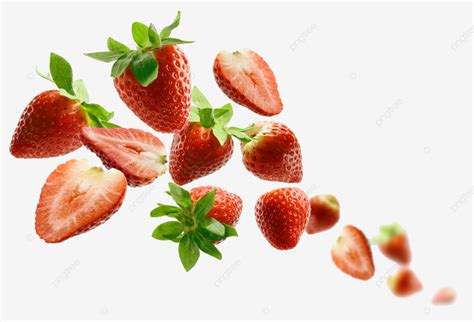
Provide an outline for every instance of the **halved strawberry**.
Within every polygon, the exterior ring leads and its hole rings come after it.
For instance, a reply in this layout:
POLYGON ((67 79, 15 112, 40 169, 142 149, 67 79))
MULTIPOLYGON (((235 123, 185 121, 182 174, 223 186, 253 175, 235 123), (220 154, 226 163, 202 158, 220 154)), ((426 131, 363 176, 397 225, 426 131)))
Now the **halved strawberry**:
POLYGON ((232 100, 237 103, 250 109, 259 115, 270 116, 278 114, 282 111, 283 107, 279 93, 277 83, 273 72, 263 58, 256 53, 248 49, 232 52, 222 51, 216 56, 213 69, 216 82, 223 92, 232 100))
POLYGON ((310 200, 311 206, 311 214, 305 231, 309 234, 313 234, 330 229, 339 221, 340 215, 340 206, 336 196, 325 194, 313 196, 310 200))
POLYGON ((39 201, 36 210, 36 231, 40 238, 49 243, 57 243, 76 235, 88 231, 104 222, 120 208, 126 192, 126 177, 119 171, 114 169, 106 171, 99 167, 94 167, 86 160, 77 160, 73 159, 57 167, 49 176, 42 189, 39 201))
POLYGON ((402 297, 408 296, 420 291, 422 288, 422 284, 412 270, 407 267, 401 267, 394 275, 389 277, 387 281, 389 287, 393 294, 397 296, 402 297))
POLYGON ((332 247, 331 252, 332 259, 336 266, 343 272, 355 278, 363 280, 368 280, 373 276, 375 271, 372 254, 369 242, 363 232, 354 226, 348 225, 343 228, 341 236, 337 240, 336 244, 332 247))
POLYGON ((147 132, 137 129, 113 128, 114 129, 91 128, 82 128, 81 139, 84 145, 98 156, 107 168, 115 168, 124 173, 130 186, 139 186, 148 184, 152 182, 159 176, 165 173, 166 169, 166 153, 164 145, 158 138, 147 132))

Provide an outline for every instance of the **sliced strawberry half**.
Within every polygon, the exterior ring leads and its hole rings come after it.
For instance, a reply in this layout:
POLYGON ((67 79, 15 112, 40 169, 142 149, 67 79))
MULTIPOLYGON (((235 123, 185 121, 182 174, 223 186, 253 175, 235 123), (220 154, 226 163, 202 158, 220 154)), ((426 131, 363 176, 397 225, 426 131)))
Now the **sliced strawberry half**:
POLYGON ((331 254, 333 261, 338 268, 345 273, 355 278, 363 280, 368 280, 373 276, 375 271, 372 254, 369 242, 363 232, 354 226, 347 225, 343 229, 341 236, 337 240, 331 251, 331 254))
POLYGON ((84 127, 81 133, 81 139, 84 145, 98 156, 107 168, 116 168, 124 173, 130 186, 140 186, 149 184, 166 171, 166 151, 162 142, 150 133, 136 129, 112 128, 113 129, 94 128, 84 127))
POLYGON ((269 66, 260 55, 248 49, 232 52, 222 51, 217 55, 214 64, 214 74, 216 82, 223 92, 232 100, 237 103, 250 109, 259 115, 270 116, 278 114, 282 111, 283 107, 275 77, 269 66))
POLYGON ((40 238, 49 243, 57 243, 76 235, 87 231, 106 221, 110 216, 116 212, 121 205, 126 192, 126 177, 119 171, 114 169, 106 171, 99 167, 94 167, 86 160, 77 160, 73 159, 57 167, 49 176, 42 189, 36 212, 36 231, 40 238))

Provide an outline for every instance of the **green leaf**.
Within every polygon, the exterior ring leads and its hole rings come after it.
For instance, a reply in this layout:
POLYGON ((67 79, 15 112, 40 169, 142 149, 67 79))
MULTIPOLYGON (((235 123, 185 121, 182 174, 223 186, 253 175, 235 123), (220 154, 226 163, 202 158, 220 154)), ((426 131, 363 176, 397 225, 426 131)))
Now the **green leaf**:
POLYGON ((247 143, 253 141, 253 139, 244 132, 243 133, 242 129, 234 127, 229 127, 231 128, 226 128, 227 133, 232 136, 236 138, 242 142, 247 143))
POLYGON ((162 41, 162 45, 172 45, 187 44, 192 43, 195 41, 180 40, 182 39, 174 38, 162 38, 161 41, 162 41))
POLYGON ((178 27, 180 21, 181 13, 182 12, 178 11, 177 15, 174 20, 171 24, 163 28, 160 33, 160 36, 163 40, 163 38, 167 38, 176 27, 178 27))
POLYGON ((238 236, 237 230, 233 226, 225 224, 223 224, 225 227, 225 237, 231 237, 238 236))
POLYGON ((379 245, 384 244, 388 242, 394 237, 398 235, 406 233, 405 232, 405 231, 401 225, 397 223, 392 223, 394 224, 386 225, 381 225, 379 228, 379 235, 372 238, 371 239, 371 243, 377 245, 379 245))
POLYGON ((109 112, 104 108, 101 105, 93 103, 89 103, 83 102, 81 105, 84 111, 89 115, 93 115, 97 117, 97 118, 101 120, 108 121, 113 118, 114 114, 113 112, 109 112))
POLYGON ((78 98, 74 95, 69 94, 66 90, 62 89, 59 89, 59 93, 63 96, 73 100, 78 100, 78 98))
POLYGON ((104 120, 100 121, 102 129, 103 128, 122 128, 118 125, 107 121, 102 121, 104 120))
POLYGON ((183 231, 183 226, 180 222, 174 221, 169 221, 171 222, 166 222, 156 227, 152 234, 152 237, 159 240, 168 240, 177 238, 183 231))
POLYGON ((132 35, 134 40, 139 47, 143 48, 150 47, 151 43, 148 36, 148 27, 142 23, 138 22, 134 22, 132 25, 132 35))
POLYGON ((223 126, 225 126, 231 119, 233 115, 233 109, 231 104, 227 103, 221 107, 214 110, 214 117, 215 121, 223 126))
POLYGON ((193 237, 191 233, 189 233, 184 235, 181 239, 179 243, 179 256, 182 264, 186 271, 188 271, 194 267, 199 258, 199 248, 193 237))
POLYGON ((110 37, 109 37, 107 41, 107 46, 110 51, 115 52, 122 52, 124 53, 130 51, 130 50, 127 46, 120 42, 110 37))
POLYGON ((87 53, 83 54, 91 58, 104 62, 109 62, 116 61, 119 57, 123 55, 123 52, 117 51, 110 51, 108 52, 99 52, 87 53))
POLYGON ((214 124, 213 128, 212 129, 214 135, 218 140, 221 146, 225 144, 229 136, 227 132, 224 130, 220 124, 214 124))
POLYGON ((149 53, 140 53, 135 56, 130 65, 130 68, 137 81, 144 87, 149 86, 152 82, 156 80, 158 75, 158 63, 156 59, 152 53, 148 52, 149 53))
POLYGON ((157 208, 153 209, 150 214, 151 217, 155 217, 170 216, 176 218, 176 215, 180 213, 181 211, 181 209, 177 207, 168 205, 162 205, 160 204, 157 208))
POLYGON ((201 235, 200 234, 196 234, 195 233, 194 238, 200 250, 209 255, 214 257, 218 259, 222 259, 222 255, 216 247, 207 239, 201 235))
POLYGON ((206 194, 201 198, 197 201, 196 205, 193 212, 197 216, 198 220, 200 220, 204 218, 206 214, 210 213, 209 212, 212 208, 214 204, 215 198, 216 190, 212 190, 206 194))
POLYGON ((40 71, 36 68, 36 72, 38 76, 42 77, 42 78, 52 82, 54 83, 53 79, 52 79, 50 74, 48 73, 44 73, 40 71))
POLYGON ((190 123, 191 122, 195 122, 199 123, 200 121, 199 113, 199 109, 193 106, 192 106, 190 110, 190 114, 188 119, 190 123))
POLYGON ((207 217, 205 218, 204 218, 202 222, 201 227, 216 235, 223 237, 225 236, 225 226, 221 223, 213 218, 207 217))
POLYGON ((58 88, 63 89, 70 94, 73 95, 75 94, 72 86, 73 80, 73 74, 71 66, 64 58, 54 53, 50 53, 50 73, 52 77, 53 81, 54 81, 58 88))
POLYGON ((200 123, 202 127, 207 128, 212 128, 214 125, 215 124, 213 116, 213 112, 212 108, 200 108, 199 111, 200 123))
POLYGON ((194 86, 192 90, 192 103, 199 108, 212 108, 211 104, 209 102, 202 92, 195 86, 194 86))
POLYGON ((173 183, 169 183, 170 195, 177 204, 183 209, 185 209, 191 211, 193 206, 193 201, 188 191, 173 183))
POLYGON ((204 228, 200 227, 197 230, 201 235, 210 240, 215 241, 219 241, 225 238, 224 236, 220 236, 209 231, 204 228))
POLYGON ((75 95, 81 102, 85 102, 88 103, 89 99, 89 97, 87 89, 84 84, 83 80, 75 80, 77 81, 73 81, 73 88, 75 95))
POLYGON ((119 77, 126 69, 129 65, 136 53, 135 51, 131 51, 129 52, 124 54, 113 64, 111 74, 112 77, 119 77))
POLYGON ((155 26, 152 24, 151 23, 148 29, 148 37, 153 47, 160 48, 162 47, 162 45, 160 37, 156 30, 155 26))

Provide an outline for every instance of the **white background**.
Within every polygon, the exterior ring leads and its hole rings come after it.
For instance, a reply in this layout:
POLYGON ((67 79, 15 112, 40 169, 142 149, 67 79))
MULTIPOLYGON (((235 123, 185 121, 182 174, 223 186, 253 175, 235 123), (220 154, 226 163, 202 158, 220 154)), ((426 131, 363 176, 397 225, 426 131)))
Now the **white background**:
MULTIPOLYGON (((392 318, 449 319, 471 317, 472 285, 471 158, 471 45, 472 27, 470 6, 466 4, 186 4, 92 4, 63 5, 55 4, 5 4, 2 16, 2 184, 2 302, 4 318, 88 318, 169 319, 173 318, 240 319, 392 318), (52 86, 33 74, 36 66, 47 71, 50 50, 61 54, 72 63, 76 78, 85 79, 92 100, 116 112, 114 121, 124 126, 151 130, 127 109, 116 94, 109 76, 110 66, 84 57, 81 53, 105 49, 106 37, 111 36, 131 45, 130 25, 133 21, 154 22, 158 28, 170 22, 178 9, 182 10, 182 24, 173 36, 197 41, 182 47, 191 62, 193 81, 217 107, 228 100, 213 81, 212 64, 217 51, 249 47, 260 53, 275 71, 285 110, 274 118, 290 126, 298 136, 303 150, 304 180, 297 185, 311 194, 330 192, 339 197, 342 207, 341 222, 332 230, 318 235, 304 236, 296 249, 285 252, 274 250, 261 235, 254 220, 253 207, 260 194, 286 184, 260 181, 247 172, 241 163, 238 145, 230 163, 218 172, 187 185, 188 188, 211 183, 241 195, 245 206, 238 228, 240 237, 219 245, 224 257, 220 262, 204 256, 190 273, 183 272, 175 244, 152 240, 150 234, 159 221, 147 215, 156 203, 170 200, 163 193, 170 178, 168 173, 146 188, 130 188, 122 208, 109 222, 90 232, 56 245, 46 245, 34 233, 34 213, 39 193, 46 177, 59 164, 71 158, 87 157, 100 165, 100 161, 84 148, 64 157, 41 160, 15 160, 8 152, 9 142, 21 112, 34 95, 52 86), (405 300, 393 297, 383 280, 397 268, 374 248, 376 275, 367 282, 355 280, 335 269, 328 252, 344 224, 354 224, 372 237, 380 224, 398 221, 408 230, 414 258, 412 267, 424 284, 424 291, 405 300), (443 286, 452 286, 458 291, 458 301, 450 307, 436 307, 429 304, 434 291, 443 286)), ((234 125, 242 126, 263 118, 235 104, 234 125)), ((172 136, 156 133, 169 149, 172 136)))

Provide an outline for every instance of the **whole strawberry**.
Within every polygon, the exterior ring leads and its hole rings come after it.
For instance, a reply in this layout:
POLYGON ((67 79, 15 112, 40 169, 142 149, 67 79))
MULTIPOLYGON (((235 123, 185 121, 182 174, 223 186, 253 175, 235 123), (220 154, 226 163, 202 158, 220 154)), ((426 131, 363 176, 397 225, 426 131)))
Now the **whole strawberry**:
POLYGON ((256 220, 259 227, 265 237, 273 247, 282 250, 286 250, 294 248, 298 243, 307 223, 310 213, 310 204, 308 196, 299 188, 288 187, 274 190, 266 193, 258 199, 255 209, 256 220))
POLYGON ((281 123, 273 121, 267 121, 254 125, 245 133, 254 140, 241 143, 242 155, 242 159, 245 166, 251 173, 263 180, 276 181, 292 183, 301 182, 303 175, 301 149, 298 141, 294 133, 285 125, 281 123))
POLYGON ((153 232, 152 237, 159 240, 169 240, 179 244, 179 257, 184 268, 187 272, 194 267, 200 256, 201 251, 220 260, 222 256, 214 244, 224 240, 228 237, 237 236, 234 226, 238 220, 242 207, 241 198, 217 187, 204 187, 196 188, 191 193, 177 185, 169 182, 169 194, 178 206, 160 204, 150 212, 151 217, 170 217, 174 220, 163 223, 157 226, 153 232))
POLYGON ((408 265, 411 260, 411 252, 410 248, 407 234, 403 228, 397 223, 394 223, 390 225, 384 225, 380 226, 380 234, 372 239, 372 243, 378 245, 381 251, 385 256, 394 261, 402 265, 408 265))
POLYGON ((152 23, 148 26, 136 21, 132 25, 132 34, 137 46, 137 50, 131 50, 125 45, 109 37, 107 43, 109 51, 105 52, 88 53, 87 56, 105 62, 114 62, 111 73, 114 78, 114 85, 121 99, 141 120, 158 132, 175 132, 181 130, 185 125, 188 119, 191 100, 190 71, 187 58, 177 45, 191 42, 169 37, 171 33, 180 23, 180 13, 179 11, 173 23, 164 27, 159 34, 152 23))
POLYGON ((50 54, 50 74, 46 75, 37 73, 42 77, 56 84, 59 90, 51 90, 40 93, 30 102, 23 112, 13 135, 10 146, 10 153, 17 158, 47 158, 66 154, 75 150, 82 146, 80 135, 81 129, 86 126, 99 127, 115 127, 115 125, 108 122, 112 117, 113 113, 108 112, 98 104, 89 103, 88 93, 82 80, 73 81, 73 75, 71 66, 65 59, 54 53, 50 54))
POLYGON ((248 142, 252 140, 245 132, 248 129, 242 129, 226 126, 233 114, 232 106, 228 104, 216 109, 212 108, 209 102, 201 92, 195 86, 192 92, 193 106, 188 125, 182 130, 174 134, 173 140, 170 153, 170 173, 174 181, 178 184, 182 185, 190 182, 198 178, 206 176, 216 171, 226 164, 232 155, 233 151, 233 142, 231 136, 233 136, 244 142, 248 142))

